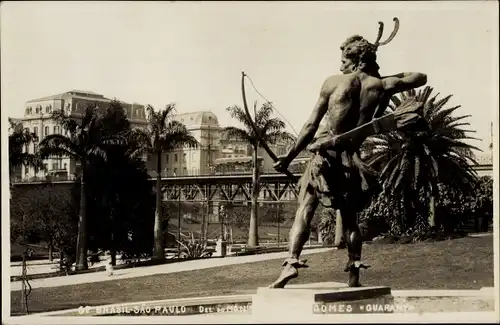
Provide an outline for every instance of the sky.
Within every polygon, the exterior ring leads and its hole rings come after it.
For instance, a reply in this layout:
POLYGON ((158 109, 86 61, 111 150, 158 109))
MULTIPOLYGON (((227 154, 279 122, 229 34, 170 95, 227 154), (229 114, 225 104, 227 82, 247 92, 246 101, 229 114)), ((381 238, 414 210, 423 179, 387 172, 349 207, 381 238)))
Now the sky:
MULTIPOLYGON (((179 113, 208 110, 216 114, 222 126, 234 124, 225 109, 229 106, 242 105, 240 79, 243 70, 250 76, 258 90, 273 103, 278 112, 299 132, 318 98, 320 87, 327 76, 339 73, 340 59, 340 45, 348 36, 359 34, 373 42, 376 36, 379 21, 386 22, 384 40, 393 28, 392 17, 400 18, 400 31, 391 43, 378 49, 378 60, 382 75, 418 71, 428 74, 428 84, 441 96, 453 94, 449 106, 462 105, 456 115, 472 115, 469 122, 482 142, 474 143, 487 152, 490 141, 490 123, 498 120, 498 5, 496 1, 480 2, 216 2, 2 2, 1 7, 1 88, 2 126, 6 125, 6 117, 22 117, 26 101, 75 89, 92 91, 128 102, 136 102, 160 108, 169 103, 176 103, 179 113)), ((248 99, 262 104, 264 100, 247 84, 248 99)))

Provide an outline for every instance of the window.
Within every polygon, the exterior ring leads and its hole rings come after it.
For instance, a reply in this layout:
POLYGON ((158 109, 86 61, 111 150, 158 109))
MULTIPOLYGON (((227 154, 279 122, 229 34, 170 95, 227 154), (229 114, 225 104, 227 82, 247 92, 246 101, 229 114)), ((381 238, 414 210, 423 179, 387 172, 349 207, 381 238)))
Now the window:
POLYGON ((60 127, 58 126, 54 126, 53 129, 53 133, 55 134, 59 134, 60 132, 60 127))
POLYGON ((46 172, 48 169, 48 165, 46 164, 44 164, 43 167, 46 172))
POLYGON ((25 175, 28 175, 29 173, 29 168, 27 167, 25 167, 25 175))
POLYGON ((38 114, 39 113, 39 109, 38 104, 35 109, 35 113, 38 114))
POLYGON ((38 131, 38 127, 34 127, 33 133, 38 137, 39 136, 38 131))
POLYGON ((67 163, 64 163, 64 170, 67 170, 67 163))
POLYGON ((169 155, 167 152, 166 157, 166 163, 169 163, 169 155))
POLYGON ((183 169, 183 175, 187 175, 187 169, 185 166, 183 169))
POLYGON ((183 162, 186 163, 186 158, 187 154, 185 152, 183 155, 183 162))
POLYGON ((174 168, 173 172, 173 176, 176 176, 177 172, 177 168, 174 168))
POLYGON ((52 165, 52 169, 55 170, 59 169, 58 168, 58 164, 57 163, 53 163, 52 165))
POLYGON ((178 158, 177 154, 174 154, 174 162, 178 162, 178 158))
POLYGON ((45 112, 48 113, 50 113, 50 107, 47 105, 45 108, 45 112))
POLYGON ((32 114, 32 107, 29 107, 29 114, 32 114))
POLYGON ((49 134, 50 130, 49 132, 49 126, 46 126, 44 132, 45 132, 44 136, 50 135, 49 134))

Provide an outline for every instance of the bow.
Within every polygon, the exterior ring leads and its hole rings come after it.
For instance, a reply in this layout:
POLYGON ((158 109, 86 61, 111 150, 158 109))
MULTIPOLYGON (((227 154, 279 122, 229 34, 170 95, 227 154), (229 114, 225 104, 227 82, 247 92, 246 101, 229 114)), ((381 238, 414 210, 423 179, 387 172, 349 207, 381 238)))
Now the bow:
MULTIPOLYGON (((269 147, 262 137, 261 138, 260 132, 254 122, 250 114, 247 103, 246 99, 245 86, 244 79, 245 81, 246 74, 242 71, 242 79, 241 84, 242 90, 242 94, 244 109, 248 119, 248 121, 253 131, 261 146, 267 153, 274 162, 278 162, 278 158, 275 154, 269 147)), ((286 170, 283 172, 289 177, 294 179, 296 178, 290 171, 286 170)))

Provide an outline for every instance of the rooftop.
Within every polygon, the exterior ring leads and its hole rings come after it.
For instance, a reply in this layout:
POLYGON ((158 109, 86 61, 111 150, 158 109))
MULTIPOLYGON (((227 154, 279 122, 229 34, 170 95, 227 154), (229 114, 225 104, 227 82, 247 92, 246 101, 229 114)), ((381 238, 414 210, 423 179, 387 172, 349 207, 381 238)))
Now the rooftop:
POLYGON ((42 101, 51 100, 62 99, 70 97, 82 97, 89 98, 87 97, 94 98, 107 99, 102 95, 91 91, 75 90, 70 90, 70 91, 54 95, 48 96, 27 101, 27 103, 37 102, 42 101))
POLYGON ((174 115, 174 119, 186 125, 187 127, 197 125, 218 125, 218 119, 216 115, 210 111, 200 111, 196 112, 193 112, 174 115))

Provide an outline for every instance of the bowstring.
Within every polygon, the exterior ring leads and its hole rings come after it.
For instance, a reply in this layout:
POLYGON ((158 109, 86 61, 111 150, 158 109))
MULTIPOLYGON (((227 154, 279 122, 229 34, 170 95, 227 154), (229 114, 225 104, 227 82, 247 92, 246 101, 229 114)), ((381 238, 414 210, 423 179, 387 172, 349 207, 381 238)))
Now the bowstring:
POLYGON ((281 118, 289 125, 297 137, 298 135, 297 131, 293 128, 292 124, 280 113, 278 109, 275 108, 271 101, 270 101, 264 96, 260 92, 255 86, 252 80, 248 74, 245 74, 246 78, 249 80, 251 85, 258 95, 264 99, 267 103, 272 105, 274 110, 278 113, 281 118))

